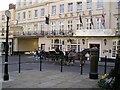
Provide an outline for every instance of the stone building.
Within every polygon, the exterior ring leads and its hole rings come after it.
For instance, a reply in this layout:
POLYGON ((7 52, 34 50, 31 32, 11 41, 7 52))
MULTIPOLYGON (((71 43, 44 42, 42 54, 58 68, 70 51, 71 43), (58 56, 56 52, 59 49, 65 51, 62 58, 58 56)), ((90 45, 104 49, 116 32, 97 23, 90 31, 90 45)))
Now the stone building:
POLYGON ((120 46, 120 30, 119 32, 120 26, 120 16, 119 18, 120 1, 116 0, 33 0, 17 0, 16 5, 16 18, 18 21, 18 25, 16 25, 14 33, 14 50, 12 51, 16 52, 21 51, 19 52, 33 51, 36 47, 36 49, 39 47, 44 50, 47 51, 51 50, 52 47, 58 47, 63 51, 67 51, 70 49, 75 49, 77 53, 87 48, 91 48, 96 46, 99 50, 99 55, 100 57, 104 57, 106 56, 110 58, 115 58, 116 56, 116 51, 120 46))

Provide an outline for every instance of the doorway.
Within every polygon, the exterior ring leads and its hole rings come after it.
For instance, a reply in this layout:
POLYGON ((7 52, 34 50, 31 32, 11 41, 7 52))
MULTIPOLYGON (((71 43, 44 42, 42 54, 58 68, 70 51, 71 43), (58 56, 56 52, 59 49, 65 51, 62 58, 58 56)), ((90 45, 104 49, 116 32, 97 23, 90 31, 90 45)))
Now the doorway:
POLYGON ((91 48, 96 47, 100 50, 100 44, 89 44, 90 49, 91 48))

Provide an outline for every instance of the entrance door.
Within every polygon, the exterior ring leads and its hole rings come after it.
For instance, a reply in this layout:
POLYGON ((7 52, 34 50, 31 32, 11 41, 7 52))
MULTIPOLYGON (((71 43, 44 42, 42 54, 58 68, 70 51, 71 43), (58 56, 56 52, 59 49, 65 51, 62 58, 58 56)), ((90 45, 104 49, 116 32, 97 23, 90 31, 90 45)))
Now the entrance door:
POLYGON ((98 47, 96 48, 100 49, 100 44, 89 44, 90 46, 90 48, 94 47, 98 47))
POLYGON ((44 50, 45 50, 45 44, 41 44, 41 49, 44 50))

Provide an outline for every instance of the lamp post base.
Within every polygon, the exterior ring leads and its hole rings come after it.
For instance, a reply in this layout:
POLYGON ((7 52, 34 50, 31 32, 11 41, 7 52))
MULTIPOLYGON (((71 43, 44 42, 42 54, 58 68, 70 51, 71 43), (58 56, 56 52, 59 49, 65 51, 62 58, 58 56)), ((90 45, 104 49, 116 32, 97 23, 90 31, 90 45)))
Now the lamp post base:
POLYGON ((9 76, 10 75, 6 74, 4 76, 4 81, 8 81, 9 80, 9 76))
POLYGON ((98 73, 90 73, 89 76, 90 79, 98 79, 98 73))

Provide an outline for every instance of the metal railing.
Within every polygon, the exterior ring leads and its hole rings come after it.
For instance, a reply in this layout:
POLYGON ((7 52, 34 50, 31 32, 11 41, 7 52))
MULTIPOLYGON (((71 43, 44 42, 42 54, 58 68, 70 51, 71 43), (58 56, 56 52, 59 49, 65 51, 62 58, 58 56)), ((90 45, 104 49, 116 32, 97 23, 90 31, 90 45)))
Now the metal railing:
POLYGON ((73 34, 73 31, 63 30, 65 31, 61 31, 55 30, 57 31, 17 31, 12 34, 15 36, 19 36, 17 37, 24 36, 73 36, 74 32, 73 34))

